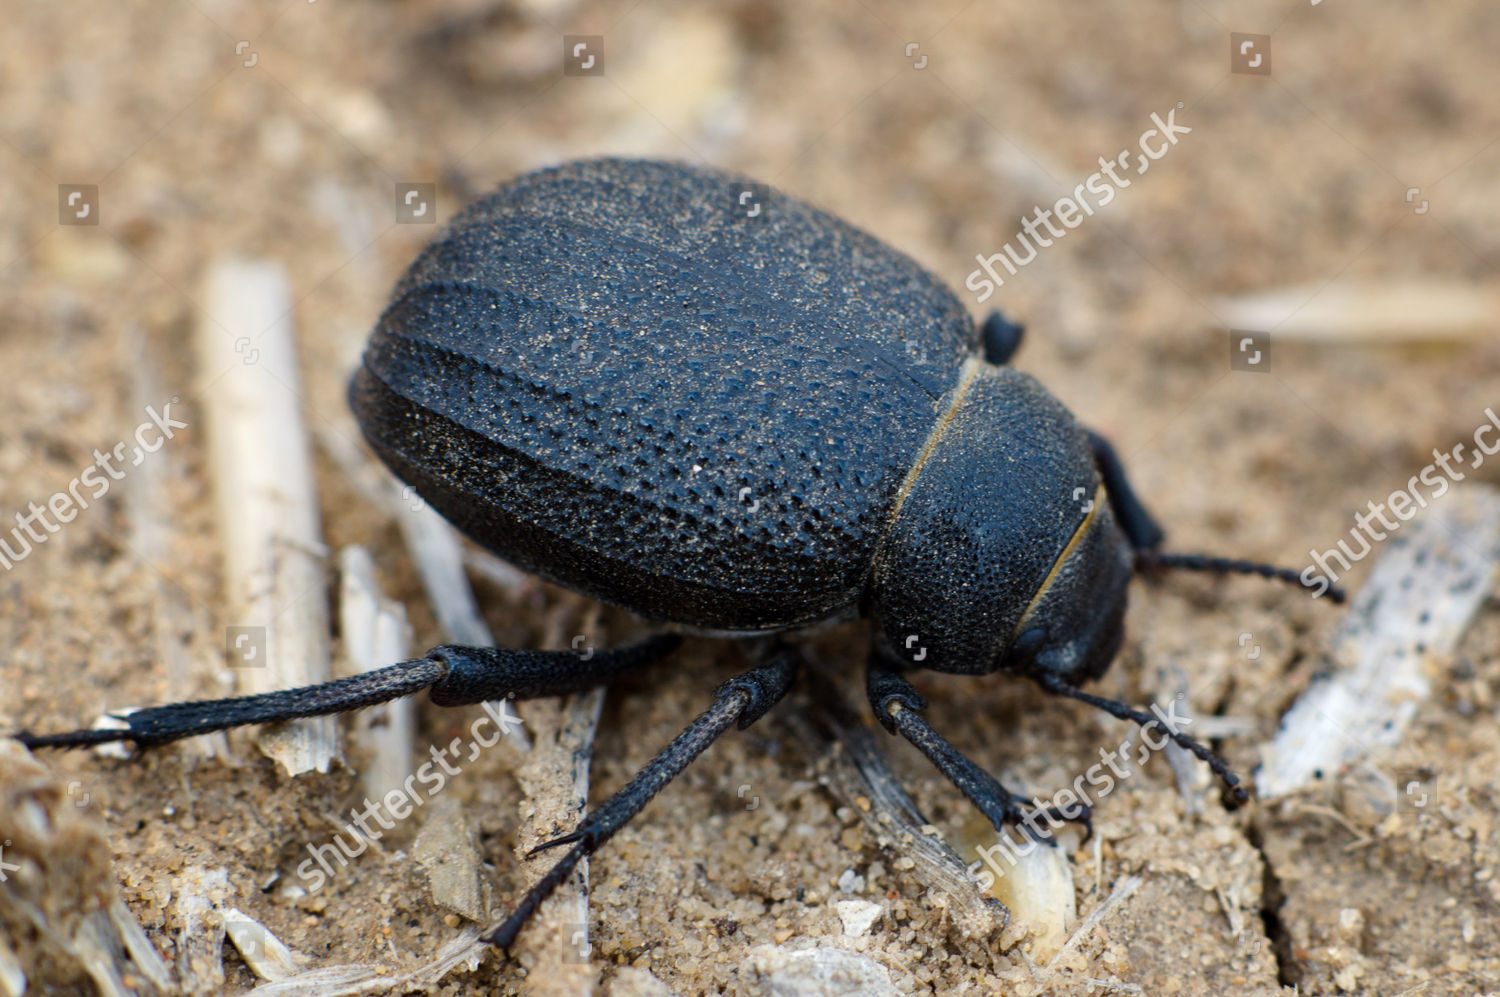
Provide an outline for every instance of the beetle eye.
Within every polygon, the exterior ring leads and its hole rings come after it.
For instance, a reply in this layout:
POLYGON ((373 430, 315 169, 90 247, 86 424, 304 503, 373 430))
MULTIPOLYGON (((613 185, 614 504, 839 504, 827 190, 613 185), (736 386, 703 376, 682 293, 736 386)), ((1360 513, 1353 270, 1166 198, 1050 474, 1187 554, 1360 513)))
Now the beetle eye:
POLYGON ((1046 643, 1047 637, 1045 630, 1039 627, 1032 627, 1020 634, 1015 641, 1012 648, 1012 654, 1025 661, 1031 661, 1046 643))

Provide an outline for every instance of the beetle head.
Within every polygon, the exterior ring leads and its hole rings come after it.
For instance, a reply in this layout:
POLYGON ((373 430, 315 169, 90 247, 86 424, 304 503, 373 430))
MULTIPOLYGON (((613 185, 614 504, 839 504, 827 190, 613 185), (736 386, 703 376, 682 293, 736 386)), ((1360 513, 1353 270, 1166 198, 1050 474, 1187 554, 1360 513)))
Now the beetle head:
POLYGON ((1129 545, 1116 523, 1104 488, 1101 484, 1089 513, 1065 546, 1014 629, 1014 636, 996 664, 997 670, 1020 674, 1044 673, 1077 684, 1102 676, 1119 650, 1123 640, 1127 593, 1133 570, 1129 545))
POLYGON ((1220 574, 1256 574, 1314 590, 1321 584, 1333 602, 1343 601, 1342 591, 1273 566, 1234 559, 1158 552, 1148 541, 1135 551, 1114 511, 1119 499, 1130 508, 1128 484, 1114 502, 1103 484, 1088 435, 1061 404, 1025 373, 974 362, 943 402, 944 413, 905 482, 876 556, 865 608, 876 624, 878 649, 889 661, 966 675, 1001 671, 1075 685, 1102 675, 1121 645, 1128 587, 1135 572, 1176 568, 1220 574))

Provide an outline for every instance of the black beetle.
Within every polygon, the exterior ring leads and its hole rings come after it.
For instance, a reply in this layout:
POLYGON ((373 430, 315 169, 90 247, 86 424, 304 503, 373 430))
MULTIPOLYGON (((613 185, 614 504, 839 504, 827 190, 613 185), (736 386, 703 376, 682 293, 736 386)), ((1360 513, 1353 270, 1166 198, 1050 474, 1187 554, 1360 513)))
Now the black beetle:
MULTIPOLYGON (((595 159, 523 175, 465 210, 398 283, 348 391, 366 440, 388 466, 474 541, 538 576, 680 628, 732 637, 779 634, 839 619, 870 617, 875 629, 867 686, 876 718, 917 745, 997 827, 1026 818, 1025 801, 951 746, 919 714, 926 704, 902 674, 914 668, 975 675, 1004 671, 1162 732, 1209 763, 1239 801, 1247 796, 1220 758, 1144 713, 1076 688, 1103 673, 1121 645, 1128 583, 1137 570, 1170 566, 1298 580, 1293 572, 1242 561, 1157 553, 1163 534, 1132 492, 1116 454, 1030 377, 1008 366, 1022 330, 996 313, 977 329, 957 297, 909 258, 832 216, 760 185, 708 169, 646 161, 595 159)), ((439 646, 422 658, 304 689, 143 709, 124 716, 128 729, 18 736, 29 747, 70 747, 120 740, 148 747, 212 730, 352 710, 426 689, 439 706, 556 695, 596 686, 668 654, 678 638, 663 634, 628 647, 592 654, 439 646)), ((536 849, 573 845, 487 940, 505 948, 544 898, 727 728, 752 724, 786 694, 796 671, 792 650, 772 641, 760 665, 720 686, 711 707, 575 830, 536 849)), ((1048 819, 1089 821, 1084 807, 1048 819)))

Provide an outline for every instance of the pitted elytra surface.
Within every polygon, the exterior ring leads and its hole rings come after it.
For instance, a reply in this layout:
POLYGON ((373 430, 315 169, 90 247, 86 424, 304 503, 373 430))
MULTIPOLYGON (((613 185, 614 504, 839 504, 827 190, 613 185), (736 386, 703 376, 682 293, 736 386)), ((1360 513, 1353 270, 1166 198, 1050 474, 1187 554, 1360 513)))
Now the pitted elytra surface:
POLYGON ((552 579, 655 616, 726 629, 777 627, 824 618, 855 606, 896 496, 977 339, 973 323, 952 293, 907 257, 800 201, 717 172, 661 163, 599 159, 521 177, 465 211, 403 278, 367 352, 351 398, 372 443, 433 504, 472 535, 490 537, 500 553, 552 579), (737 196, 754 186, 759 212, 748 218, 737 196), (655 580, 633 577, 644 562, 655 580))

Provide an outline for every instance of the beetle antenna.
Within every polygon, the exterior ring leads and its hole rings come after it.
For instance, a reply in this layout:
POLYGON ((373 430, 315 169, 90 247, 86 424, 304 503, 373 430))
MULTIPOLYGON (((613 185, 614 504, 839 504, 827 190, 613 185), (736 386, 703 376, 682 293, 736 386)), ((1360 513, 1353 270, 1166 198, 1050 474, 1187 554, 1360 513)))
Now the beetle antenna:
MULTIPOLYGON (((1136 551, 1137 570, 1177 569, 1225 575, 1230 574, 1254 575, 1287 583, 1308 590, 1316 589, 1317 585, 1304 580, 1295 570, 1252 561, 1192 554, 1164 553, 1148 549, 1136 551)), ((1329 584, 1324 592, 1334 603, 1343 604, 1346 600, 1346 592, 1341 588, 1329 584)))
POLYGON ((1055 675, 1044 672, 1033 677, 1049 693, 1075 699, 1100 709, 1118 718, 1134 722, 1144 730, 1153 728, 1160 731, 1178 745, 1202 760, 1224 784, 1229 791, 1231 799, 1225 805, 1232 810, 1250 799, 1239 778, 1222 758, 1192 738, 1171 728, 1158 717, 1130 707, 1123 703, 1089 694, 1067 683, 1055 675))

